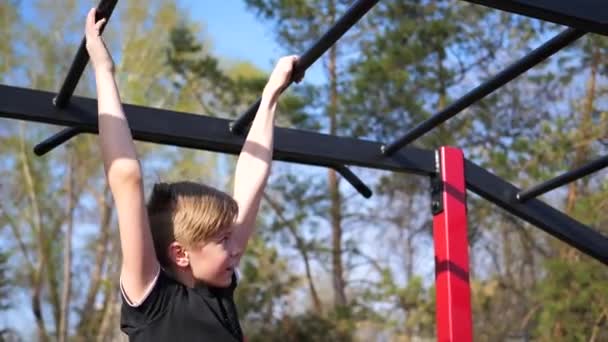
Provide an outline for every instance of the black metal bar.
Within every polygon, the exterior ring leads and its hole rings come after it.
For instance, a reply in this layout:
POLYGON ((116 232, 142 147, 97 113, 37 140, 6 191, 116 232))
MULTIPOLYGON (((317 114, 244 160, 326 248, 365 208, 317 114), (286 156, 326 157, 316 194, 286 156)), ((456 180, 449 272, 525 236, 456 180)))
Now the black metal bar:
POLYGON ((605 0, 497 0, 464 0, 466 1, 479 4, 498 9, 564 25, 599 34, 608 35, 608 12, 605 0))
POLYGON ((346 166, 340 165, 333 168, 355 188, 360 194, 366 198, 370 198, 372 196, 372 192, 370 188, 366 185, 349 169, 346 166))
POLYGON ((504 209, 510 213, 538 227, 546 232, 605 264, 608 265, 608 237, 607 237, 537 199, 532 199, 524 203, 517 201, 516 196, 519 189, 470 161, 465 162, 465 172, 467 187, 480 196, 504 209))
POLYGON ((547 181, 537 185, 529 189, 519 192, 516 196, 519 201, 524 202, 559 187, 607 167, 608 167, 608 154, 606 156, 599 158, 588 163, 579 168, 572 170, 547 181))
POLYGON ((81 129, 73 127, 69 127, 44 140, 44 141, 38 144, 34 148, 34 152, 37 156, 41 156, 45 154, 54 148, 62 144, 80 133, 84 133, 81 129))
POLYGON ((382 146, 382 153, 389 156, 399 149, 415 140, 434 128, 462 111, 471 105, 482 99, 504 85, 543 61, 563 48, 583 36, 585 32, 580 30, 568 28, 564 31, 531 52, 520 60, 505 69, 490 79, 486 81, 447 107, 436 113, 426 120, 419 124, 397 140, 387 146, 382 146))
MULTIPOLYGON (((388 158, 379 153, 381 143, 283 128, 276 128, 275 160, 327 167, 346 164, 350 165, 430 176, 436 172, 435 152, 416 148, 404 148, 388 158)), ((520 189, 467 160, 465 164, 465 173, 469 189, 518 217, 534 225, 608 265, 608 239, 590 228, 536 199, 523 203, 518 202, 515 197, 520 189)), ((234 154, 239 154, 244 138, 231 134, 228 130, 229 120, 130 105, 126 104, 125 109, 135 139, 163 144, 234 154)), ((97 108, 95 100, 78 97, 72 98, 72 105, 62 111, 48 104, 54 94, 36 90, 0 85, 0 117, 75 127, 87 133, 95 133, 97 129, 97 108)))
MULTIPOLYGON (((302 73, 306 70, 324 53, 333 45, 380 0, 359 0, 349 8, 345 14, 310 48, 301 56, 296 66, 293 74, 297 75, 302 73)), ((253 120, 262 99, 258 99, 252 106, 233 123, 230 126, 230 130, 235 134, 243 134, 246 128, 253 120)))
MULTIPOLYGON (((54 105, 59 108, 63 108, 67 106, 85 68, 89 60, 89 56, 86 47, 86 39, 83 38, 66 77, 57 95, 53 100, 54 105)), ((97 7, 96 20, 103 18, 109 19, 113 11, 118 0, 102 0, 97 7)), ((107 24, 107 20, 99 31, 103 32, 107 24)))
MULTIPOLYGON (((434 152, 416 148, 406 149, 389 158, 378 153, 380 146, 378 142, 368 141, 278 127, 275 130, 275 147, 274 156, 276 160, 334 168, 338 165, 347 165, 376 168, 385 170, 400 171, 406 170, 415 174, 428 175, 434 172, 434 152)), ((124 108, 134 138, 138 140, 190 148, 233 154, 237 154, 241 151, 245 137, 232 134, 228 131, 229 120, 146 107, 124 104, 124 108)), ((98 121, 97 114, 97 100, 74 96, 69 107, 60 109, 47 105, 54 94, 43 91, 0 85, 0 117, 74 127, 85 133, 96 133, 98 121)))
MULTIPOLYGON (((75 89, 89 60, 89 56, 86 47, 86 39, 83 38, 65 79, 57 95, 52 101, 57 108, 63 108, 67 107, 75 89)), ((82 132, 74 128, 67 128, 46 139, 34 147, 34 151, 36 155, 41 156, 47 153, 56 147, 82 132)), ((101 0, 96 11, 96 21, 106 17, 106 21, 100 29, 100 32, 103 32, 113 12, 118 0, 101 0)))

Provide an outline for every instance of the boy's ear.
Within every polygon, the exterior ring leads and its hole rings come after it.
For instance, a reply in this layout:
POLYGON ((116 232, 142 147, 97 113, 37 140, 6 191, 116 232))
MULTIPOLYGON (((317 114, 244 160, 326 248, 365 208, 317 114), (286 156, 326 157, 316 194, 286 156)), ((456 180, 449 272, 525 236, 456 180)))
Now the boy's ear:
POLYGON ((169 256, 174 263, 179 267, 189 267, 189 258, 188 253, 182 245, 178 242, 174 241, 169 246, 169 256))

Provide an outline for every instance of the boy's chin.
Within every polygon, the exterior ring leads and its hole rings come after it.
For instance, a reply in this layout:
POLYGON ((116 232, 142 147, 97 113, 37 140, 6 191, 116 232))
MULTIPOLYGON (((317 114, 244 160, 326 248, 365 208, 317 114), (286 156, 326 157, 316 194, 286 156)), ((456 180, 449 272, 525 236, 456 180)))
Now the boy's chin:
POLYGON ((219 276, 214 278, 207 281, 202 281, 205 283, 210 286, 222 288, 230 286, 232 278, 232 274, 231 274, 227 276, 223 274, 219 276))
POLYGON ((230 272, 226 278, 225 276, 222 280, 221 278, 221 284, 220 286, 226 287, 230 286, 232 279, 232 272, 230 272))

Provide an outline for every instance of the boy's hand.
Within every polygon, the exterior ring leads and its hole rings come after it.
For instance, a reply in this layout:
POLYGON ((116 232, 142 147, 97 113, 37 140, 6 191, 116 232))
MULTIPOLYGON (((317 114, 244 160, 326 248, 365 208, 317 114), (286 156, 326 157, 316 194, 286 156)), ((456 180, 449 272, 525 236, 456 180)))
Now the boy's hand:
POLYGON ((292 80, 298 83, 303 79, 304 75, 303 73, 299 75, 292 75, 296 64, 299 58, 298 56, 293 55, 291 56, 282 57, 277 63, 264 89, 264 93, 275 96, 281 93, 288 85, 292 80))
POLYGON ((95 21, 96 9, 92 8, 87 15, 85 28, 86 46, 92 65, 96 71, 105 70, 112 72, 114 71, 114 64, 110 55, 101 37, 100 32, 101 28, 106 21, 106 17, 96 22, 95 21))

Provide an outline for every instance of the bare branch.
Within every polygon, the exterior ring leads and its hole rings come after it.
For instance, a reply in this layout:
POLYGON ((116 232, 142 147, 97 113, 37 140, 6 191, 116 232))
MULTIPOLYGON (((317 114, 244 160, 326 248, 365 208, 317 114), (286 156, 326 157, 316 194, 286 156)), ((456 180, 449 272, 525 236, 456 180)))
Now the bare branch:
POLYGON ((264 191, 263 197, 273 210, 281 221, 288 229, 296 241, 296 245, 297 249, 304 261, 306 276, 316 312, 321 313, 322 309, 321 302, 313 282, 311 269, 310 268, 310 263, 305 241, 298 235, 296 229, 291 221, 287 220, 283 214, 283 210, 278 203, 274 202, 268 194, 264 191))

